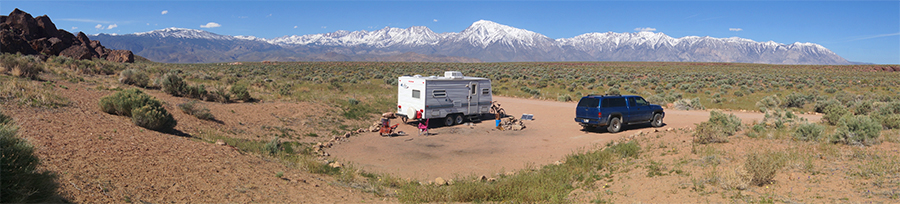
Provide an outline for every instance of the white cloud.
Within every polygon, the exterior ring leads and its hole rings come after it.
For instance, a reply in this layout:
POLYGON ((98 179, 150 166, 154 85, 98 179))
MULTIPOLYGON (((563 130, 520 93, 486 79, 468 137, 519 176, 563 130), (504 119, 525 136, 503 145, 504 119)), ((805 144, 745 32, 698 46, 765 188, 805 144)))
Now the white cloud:
POLYGON ((147 23, 145 24, 149 26, 151 24, 147 23))
POLYGON ((437 19, 433 19, 433 22, 438 22, 438 20, 437 19))
POLYGON ((70 29, 74 30, 78 29, 78 27, 73 27, 70 29))
POLYGON ((168 12, 168 10, 164 10, 160 13, 163 15, 166 15, 168 12))
POLYGON ((741 31, 744 29, 740 28, 729 28, 729 31, 741 31))
POLYGON ((292 27, 295 28, 295 29, 299 27, 297 26, 292 27))
POLYGON ((210 22, 208 23, 199 27, 204 28, 211 28, 220 27, 221 25, 217 23, 213 22, 210 22))
POLYGON ((643 32, 649 32, 656 31, 656 28, 644 27, 646 28, 637 28, 633 29, 636 31, 643 32))
POLYGON ((106 29, 112 29, 117 27, 117 24, 113 24, 109 25, 106 29))
POLYGON ((100 24, 96 24, 98 25, 94 26, 95 28, 99 29, 103 29, 103 26, 100 24))
POLYGON ((326 26, 322 26, 323 27, 320 27, 324 29, 328 27, 326 26))
POLYGON ((900 33, 891 33, 887 34, 883 34, 868 36, 857 38, 850 41, 852 41, 863 40, 877 38, 885 37, 896 36, 900 36, 900 33))

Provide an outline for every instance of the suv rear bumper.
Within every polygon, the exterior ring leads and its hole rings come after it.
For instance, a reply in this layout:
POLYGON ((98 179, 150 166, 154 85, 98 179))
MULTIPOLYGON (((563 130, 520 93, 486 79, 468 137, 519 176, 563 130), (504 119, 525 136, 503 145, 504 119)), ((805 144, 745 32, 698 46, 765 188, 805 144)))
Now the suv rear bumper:
POLYGON ((586 118, 576 117, 574 120, 583 126, 605 126, 607 125, 607 121, 605 120, 596 119, 592 118, 586 118))

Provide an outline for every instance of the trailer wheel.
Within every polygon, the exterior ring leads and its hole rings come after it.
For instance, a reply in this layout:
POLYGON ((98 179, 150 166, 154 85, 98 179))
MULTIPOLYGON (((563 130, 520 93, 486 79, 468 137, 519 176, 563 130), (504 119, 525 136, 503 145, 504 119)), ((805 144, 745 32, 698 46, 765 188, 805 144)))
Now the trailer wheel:
POLYGON ((457 114, 454 118, 455 118, 454 123, 457 124, 462 124, 464 122, 464 118, 461 114, 457 114))
POLYGON ((454 115, 448 115, 448 116, 444 118, 444 126, 452 126, 453 124, 453 118, 452 116, 454 115))

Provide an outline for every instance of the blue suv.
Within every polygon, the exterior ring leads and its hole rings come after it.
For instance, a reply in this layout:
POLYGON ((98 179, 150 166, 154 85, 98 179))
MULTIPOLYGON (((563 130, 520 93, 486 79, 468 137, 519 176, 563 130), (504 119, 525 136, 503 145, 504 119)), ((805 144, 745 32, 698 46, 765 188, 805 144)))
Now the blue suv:
POLYGON ((641 97, 632 95, 589 95, 581 98, 576 108, 576 116, 574 120, 587 129, 591 129, 606 126, 608 131, 613 133, 621 131, 623 124, 649 123, 654 127, 659 127, 663 125, 662 121, 665 115, 663 108, 658 105, 651 104, 641 97))

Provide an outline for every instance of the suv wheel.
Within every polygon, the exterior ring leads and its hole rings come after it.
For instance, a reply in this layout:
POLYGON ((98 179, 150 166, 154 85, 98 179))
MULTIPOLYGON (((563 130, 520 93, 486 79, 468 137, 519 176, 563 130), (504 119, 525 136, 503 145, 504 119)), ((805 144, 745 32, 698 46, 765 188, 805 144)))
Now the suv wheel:
POLYGON ((655 114, 654 114, 652 119, 651 121, 651 125, 654 127, 661 127, 663 123, 662 120, 662 115, 658 113, 657 113, 655 114))
POLYGON ((615 133, 620 131, 621 129, 622 123, 620 118, 616 117, 611 119, 607 129, 610 133, 615 133))

